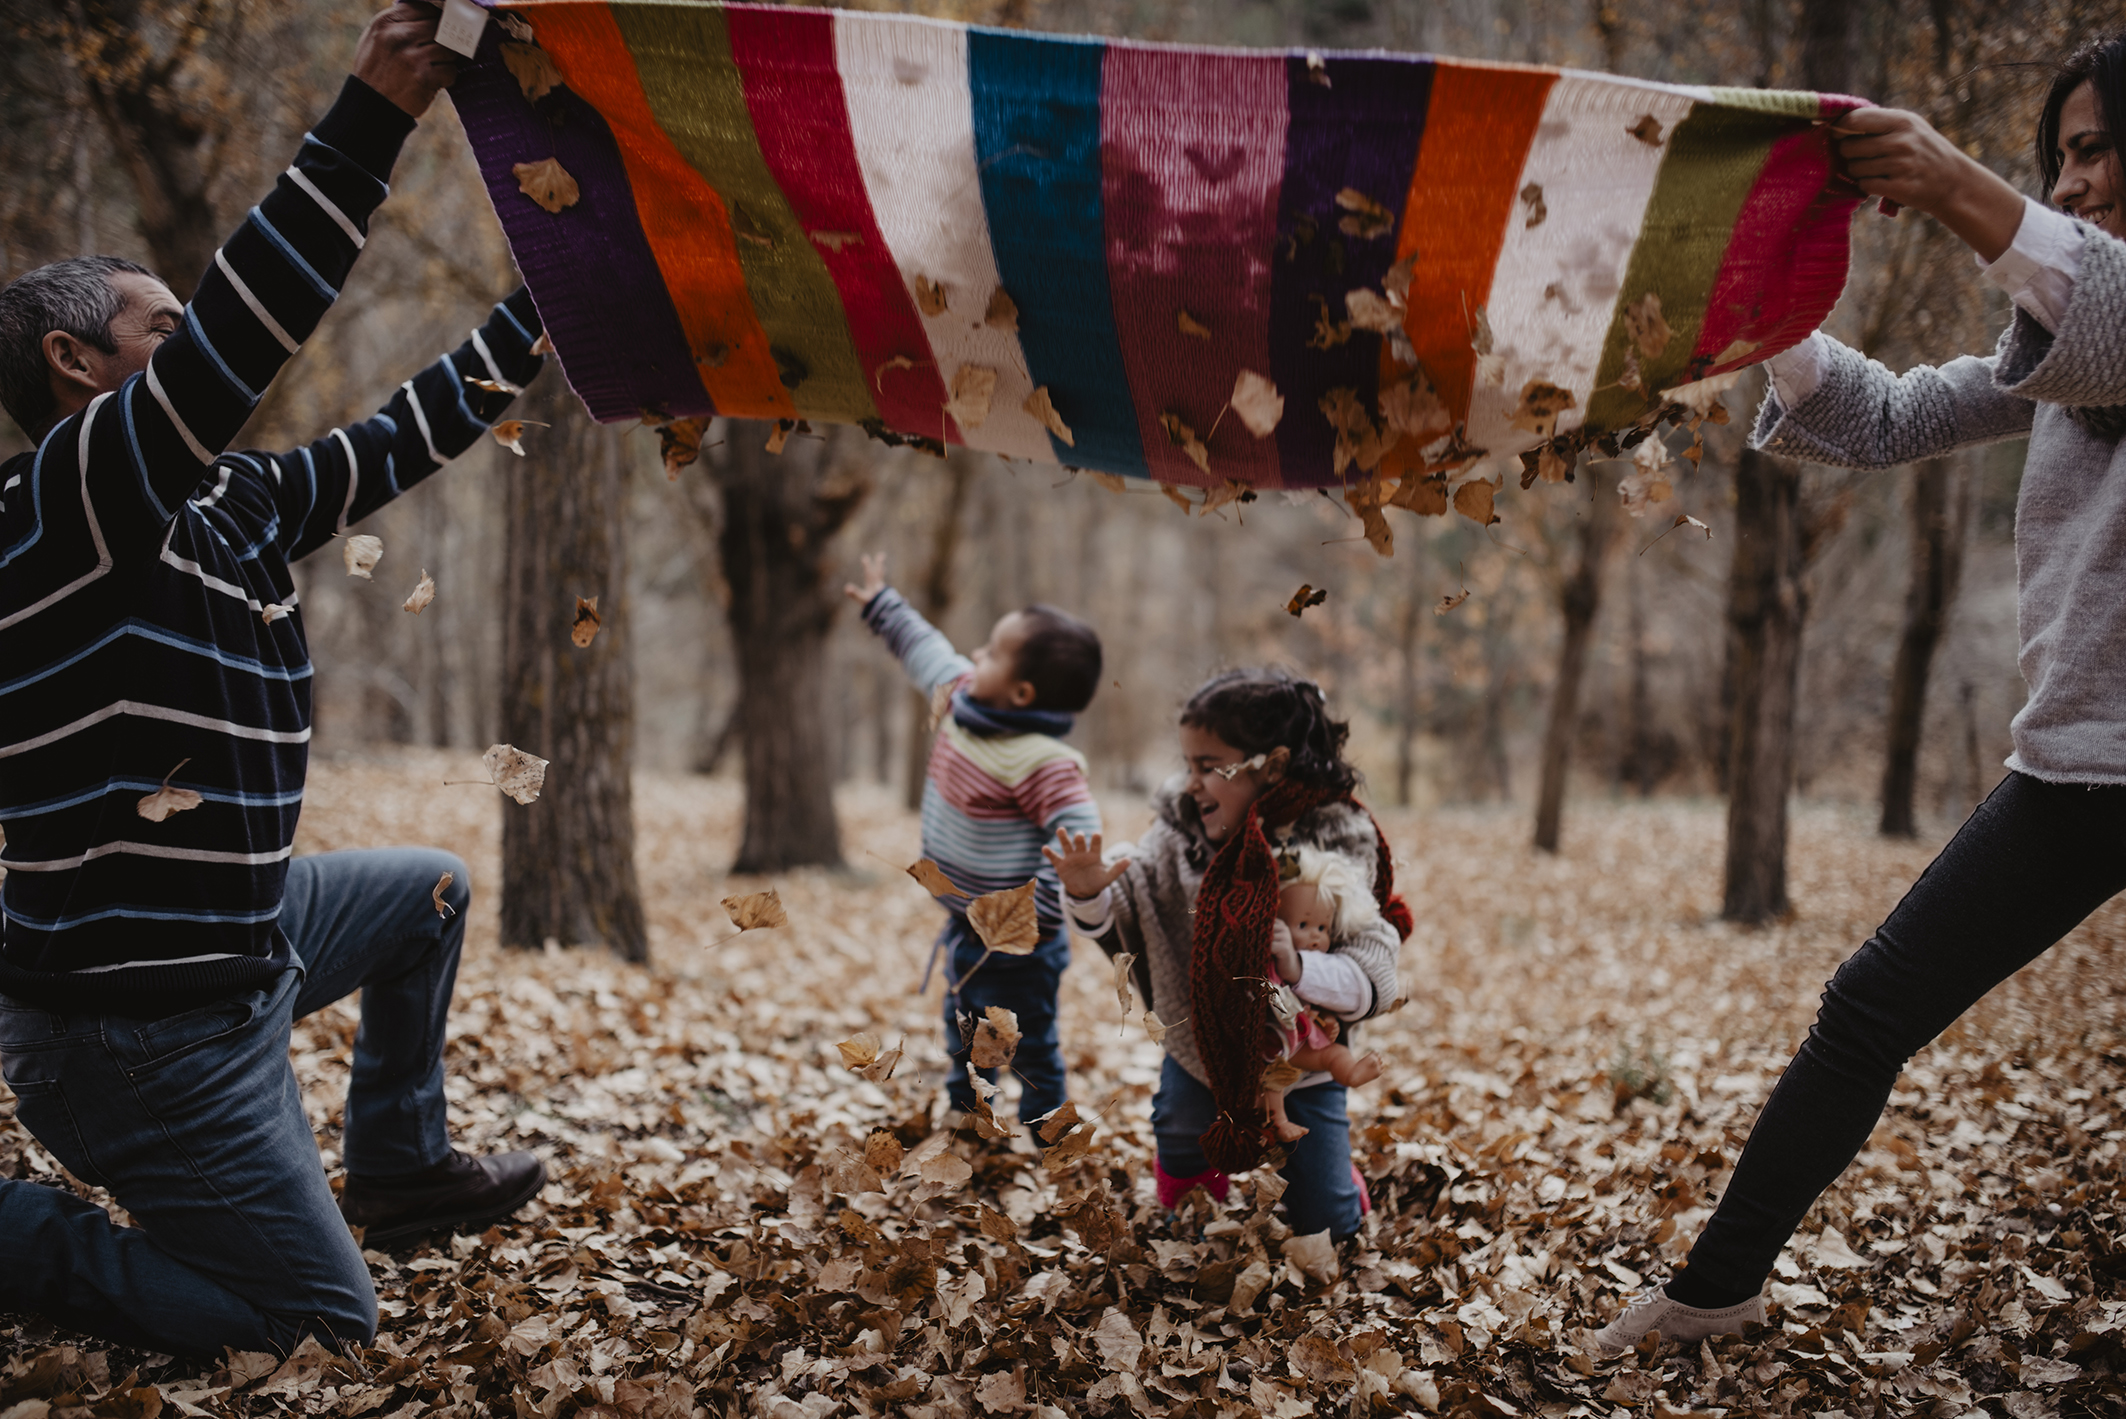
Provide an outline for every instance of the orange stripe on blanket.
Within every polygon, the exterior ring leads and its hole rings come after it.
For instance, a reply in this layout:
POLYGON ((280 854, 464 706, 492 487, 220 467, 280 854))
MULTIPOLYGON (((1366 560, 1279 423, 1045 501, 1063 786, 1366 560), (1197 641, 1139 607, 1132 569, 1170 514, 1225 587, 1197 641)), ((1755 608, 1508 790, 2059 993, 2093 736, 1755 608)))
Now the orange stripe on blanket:
MULTIPOLYGON (((1467 67, 1442 60, 1435 71, 1429 113, 1398 234, 1397 262, 1416 254, 1405 329, 1421 365, 1458 423, 1467 419, 1471 399, 1475 357, 1471 342, 1477 313, 1487 301, 1526 156, 1556 73, 1467 67)), ((1395 477, 1421 464, 1417 441, 1406 436, 1381 464, 1381 473, 1395 477)), ((1383 348, 1383 388, 1405 372, 1383 348)))
POLYGON ((703 383, 722 415, 758 418, 791 418, 796 411, 771 355, 768 340, 750 301, 725 202, 678 150, 652 113, 632 56, 607 4, 542 5, 531 13, 538 39, 571 89, 597 109, 611 127, 627 171, 642 226, 676 308, 703 383))

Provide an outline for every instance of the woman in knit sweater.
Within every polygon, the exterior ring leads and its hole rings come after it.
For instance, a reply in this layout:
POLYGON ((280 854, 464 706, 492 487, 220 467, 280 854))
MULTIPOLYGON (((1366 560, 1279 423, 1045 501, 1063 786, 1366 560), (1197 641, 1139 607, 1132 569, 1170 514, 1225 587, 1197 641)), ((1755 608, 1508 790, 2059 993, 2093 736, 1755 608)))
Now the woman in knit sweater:
POLYGON ((2050 947, 2126 881, 2126 430, 2126 190, 2114 144, 2126 130, 2126 33, 2085 46, 2057 74, 2038 124, 2037 156, 2052 206, 2026 199, 1910 113, 1864 108, 1843 118, 1839 145, 1847 173, 1870 195, 1931 215, 1964 241, 2017 309, 1994 354, 1896 374, 1819 333, 1768 363, 1770 390, 1752 436, 1755 446, 1815 462, 1881 469, 1987 442, 2029 437, 2016 521, 2020 663, 2030 697, 2012 722, 2009 772, 1877 931, 1829 982, 1815 1026, 1767 1101, 1721 1202, 1676 1278, 1635 1298, 1596 1340, 1618 1351, 1657 1329, 1666 1340, 1690 1342, 1764 1319, 1760 1287, 1804 1212, 1864 1146, 1904 1062, 1995 985, 2050 947))
MULTIPOLYGON (((1104 862, 1099 838, 1061 834, 1048 855, 1058 870, 1075 923, 1111 955, 1130 954, 1138 990, 1167 1027, 1163 1073, 1153 1106, 1158 1196, 1170 1208, 1199 1184, 1222 1200, 1227 1176, 1261 1160, 1269 1124, 1260 1099, 1266 1024, 1263 997, 1278 902, 1276 847, 1314 847, 1347 858, 1382 906, 1381 918, 1323 952, 1307 952, 1295 995, 1349 1023, 1389 1009, 1397 998, 1397 955, 1410 927, 1408 912, 1393 894, 1392 867, 1376 824, 1351 795, 1358 775, 1341 757, 1347 727, 1329 716, 1318 686, 1276 670, 1235 670, 1213 678, 1191 696, 1179 719, 1186 772, 1167 782, 1154 798, 1156 821, 1128 856, 1104 862)), ((1344 1088, 1324 1073, 1302 1078, 1285 1097, 1287 1116, 1310 1131, 1292 1145, 1283 1168, 1287 1220, 1302 1235, 1328 1230, 1337 1241, 1356 1233, 1368 1202, 1351 1160, 1344 1088)))

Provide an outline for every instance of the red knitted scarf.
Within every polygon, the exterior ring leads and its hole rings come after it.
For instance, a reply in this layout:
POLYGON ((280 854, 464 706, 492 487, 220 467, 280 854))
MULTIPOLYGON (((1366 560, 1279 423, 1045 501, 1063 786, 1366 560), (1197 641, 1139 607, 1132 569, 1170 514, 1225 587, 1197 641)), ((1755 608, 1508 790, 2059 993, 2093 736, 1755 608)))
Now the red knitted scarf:
MULTIPOLYGON (((1260 1103, 1270 939, 1280 897, 1278 864, 1265 830, 1283 827, 1328 802, 1343 802, 1366 812, 1352 795, 1307 788, 1287 777, 1261 795, 1205 873, 1196 897, 1191 972, 1193 1032, 1220 1114, 1199 1140, 1212 1167, 1229 1174, 1246 1171, 1262 1161, 1268 1138, 1268 1118, 1260 1103)), ((1384 836, 1369 813, 1378 844, 1373 888, 1383 916, 1407 940, 1414 925, 1408 906, 1394 892, 1392 859, 1384 836)))

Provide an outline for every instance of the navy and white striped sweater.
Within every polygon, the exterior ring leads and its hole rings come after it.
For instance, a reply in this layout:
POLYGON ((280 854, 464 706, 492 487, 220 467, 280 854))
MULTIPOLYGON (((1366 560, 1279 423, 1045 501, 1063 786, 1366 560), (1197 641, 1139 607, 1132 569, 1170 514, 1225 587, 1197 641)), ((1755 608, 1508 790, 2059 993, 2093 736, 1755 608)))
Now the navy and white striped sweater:
POLYGON ((286 454, 223 453, 278 370, 314 330, 347 279, 412 118, 352 78, 281 179, 216 254, 179 326, 138 374, 0 468, 0 823, 6 834, 0 993, 43 1008, 156 1018, 265 983, 286 965, 290 948, 276 925, 305 779, 311 724, 311 665, 290 567, 469 447, 510 400, 465 384, 466 375, 522 386, 539 371, 537 314, 520 288, 459 348, 406 381, 378 414, 286 454), (152 824, 135 807, 174 770, 171 784, 200 793, 202 805, 152 824), (268 624, 264 607, 294 608, 268 624))

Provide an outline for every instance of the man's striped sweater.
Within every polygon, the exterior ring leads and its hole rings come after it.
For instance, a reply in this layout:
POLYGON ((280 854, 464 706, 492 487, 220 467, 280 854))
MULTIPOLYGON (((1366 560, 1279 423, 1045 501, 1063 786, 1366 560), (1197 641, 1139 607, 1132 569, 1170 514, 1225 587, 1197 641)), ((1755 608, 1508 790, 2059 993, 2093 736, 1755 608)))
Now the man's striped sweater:
POLYGON ((37 447, 0 470, 0 824, 6 834, 0 993, 43 1008, 156 1018, 265 983, 287 964, 290 946, 275 926, 307 771, 312 671, 290 567, 470 446, 510 399, 466 385, 466 376, 522 386, 538 372, 536 311, 520 289, 457 349, 403 383, 380 413, 286 454, 223 453, 277 371, 313 331, 344 285, 412 118, 352 78, 281 179, 215 255, 177 329, 136 376, 53 428, 37 447), (151 823, 135 807, 164 781, 200 794, 200 806, 151 823))
MULTIPOLYGON (((938 732, 929 761, 921 812, 923 852, 960 888, 973 897, 1038 880, 1037 907, 1044 942, 1060 929, 1064 920, 1060 883, 1040 851, 1062 828, 1077 833, 1099 833, 1102 823, 1087 780, 1085 758, 1075 749, 1046 733, 977 734, 947 715, 938 732)), ((973 675, 973 664, 890 587, 866 602, 863 618, 899 658, 917 689, 930 696, 941 686, 958 686, 973 675)), ((965 913, 966 900, 939 898, 955 914, 965 913)))

